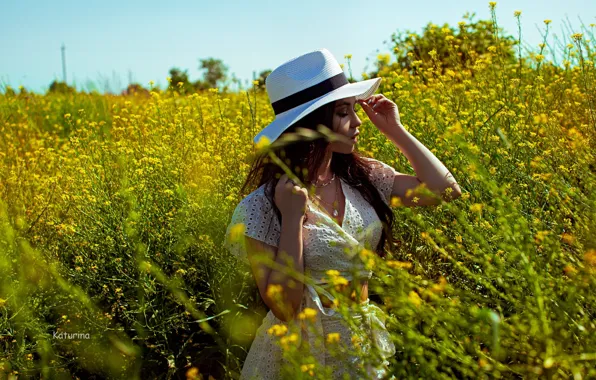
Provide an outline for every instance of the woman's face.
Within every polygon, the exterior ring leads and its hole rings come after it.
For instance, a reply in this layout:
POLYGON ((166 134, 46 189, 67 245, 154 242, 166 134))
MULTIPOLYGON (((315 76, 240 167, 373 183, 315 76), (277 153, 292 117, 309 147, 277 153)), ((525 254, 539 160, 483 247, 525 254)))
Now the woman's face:
POLYGON ((355 137, 359 132, 358 128, 362 123, 356 114, 355 108, 356 106, 356 101, 355 97, 350 97, 337 100, 335 103, 335 107, 333 119, 334 132, 344 136, 349 139, 348 143, 340 141, 334 141, 329 144, 329 149, 333 152, 344 153, 348 154, 352 152, 357 142, 357 137, 355 137))

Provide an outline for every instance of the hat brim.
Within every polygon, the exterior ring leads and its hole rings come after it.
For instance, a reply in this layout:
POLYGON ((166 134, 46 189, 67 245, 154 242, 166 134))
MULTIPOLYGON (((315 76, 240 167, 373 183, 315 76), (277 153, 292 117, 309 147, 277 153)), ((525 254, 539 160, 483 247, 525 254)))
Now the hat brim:
POLYGON ((265 136, 272 142, 277 139, 280 135, 294 123, 321 106, 339 99, 355 96, 356 100, 365 99, 369 97, 375 93, 379 86, 382 79, 383 78, 379 77, 354 83, 349 83, 317 98, 280 114, 276 115, 276 119, 260 131, 253 139, 254 143, 258 142, 262 136, 265 136))

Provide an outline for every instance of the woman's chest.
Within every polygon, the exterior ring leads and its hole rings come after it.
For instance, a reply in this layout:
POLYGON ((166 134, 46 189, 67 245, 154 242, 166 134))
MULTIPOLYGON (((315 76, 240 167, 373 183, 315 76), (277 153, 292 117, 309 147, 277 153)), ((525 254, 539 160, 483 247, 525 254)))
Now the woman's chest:
POLYGON ((375 250, 380 240, 382 229, 381 221, 373 207, 364 199, 360 193, 348 186, 344 186, 345 196, 343 222, 341 226, 326 212, 310 202, 308 203, 307 219, 303 226, 303 253, 306 260, 321 256, 333 259, 338 254, 340 258, 345 256, 344 250, 360 246, 375 250))

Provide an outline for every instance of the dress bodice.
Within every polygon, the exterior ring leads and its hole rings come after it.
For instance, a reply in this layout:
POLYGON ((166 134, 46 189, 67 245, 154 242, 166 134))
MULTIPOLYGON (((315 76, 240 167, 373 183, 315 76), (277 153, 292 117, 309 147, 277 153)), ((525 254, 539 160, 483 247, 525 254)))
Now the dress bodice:
MULTIPOLYGON (((366 201, 359 191, 340 178, 341 187, 345 197, 345 208, 342 227, 321 208, 309 199, 307 203, 307 219, 303 225, 303 244, 304 274, 310 276, 317 283, 325 282, 326 271, 333 269, 337 270, 341 276, 349 280, 354 279, 354 275, 364 279, 372 277, 372 272, 365 269, 357 254, 363 247, 373 251, 377 249, 382 232, 382 224, 376 212, 370 203, 366 201)), ((273 246, 278 247, 281 225, 266 194, 265 196, 265 183, 248 195, 239 203, 234 212, 226 234, 225 246, 244 263, 248 265, 248 261, 242 239, 233 239, 233 227, 244 223, 244 234, 273 246)), ((389 204, 395 170, 383 162, 368 158, 373 162, 372 182, 379 191, 385 203, 389 204)))

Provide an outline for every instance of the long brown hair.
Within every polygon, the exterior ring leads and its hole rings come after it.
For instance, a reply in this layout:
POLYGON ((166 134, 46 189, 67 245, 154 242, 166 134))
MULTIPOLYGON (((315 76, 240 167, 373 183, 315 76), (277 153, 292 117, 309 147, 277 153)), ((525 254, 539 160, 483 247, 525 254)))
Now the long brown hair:
MULTIPOLYGON (((331 171, 361 193, 364 199, 372 205, 383 225, 383 230, 378 247, 372 247, 380 257, 385 257, 385 244, 389 243, 391 248, 394 242, 392 234, 394 219, 394 212, 383 200, 380 194, 370 180, 371 166, 355 151, 349 154, 333 152, 330 167, 331 171)), ((302 182, 306 184, 313 182, 321 162, 324 157, 329 141, 324 137, 307 140, 301 139, 277 148, 272 148, 272 152, 283 161, 302 182)), ((272 161, 266 153, 254 157, 250 171, 240 191, 243 195, 248 188, 254 190, 265 183, 265 194, 273 207, 276 215, 281 225, 281 214, 274 201, 274 190, 278 180, 284 173, 281 167, 272 161)), ((296 133, 299 127, 315 131, 318 124, 323 124, 335 132, 335 128, 328 127, 332 125, 336 102, 331 102, 316 109, 286 129, 280 137, 296 133)))

